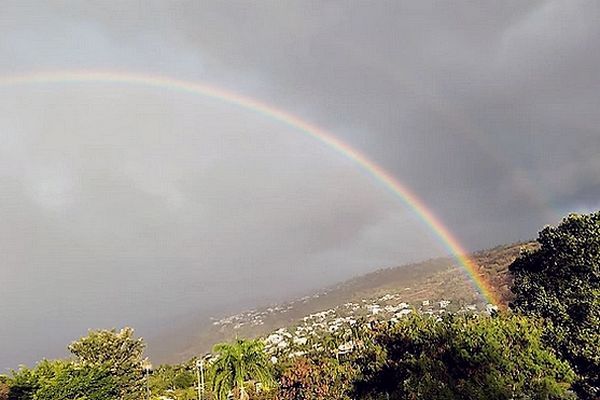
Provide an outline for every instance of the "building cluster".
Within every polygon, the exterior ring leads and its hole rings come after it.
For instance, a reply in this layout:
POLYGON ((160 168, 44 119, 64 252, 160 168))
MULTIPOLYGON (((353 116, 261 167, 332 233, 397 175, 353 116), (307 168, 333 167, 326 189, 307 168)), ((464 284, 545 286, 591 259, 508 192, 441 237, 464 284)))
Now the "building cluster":
MULTIPOLYGON (((349 332, 358 321, 388 321, 394 323, 414 312, 429 315, 440 315, 451 312, 456 313, 491 313, 498 309, 490 303, 483 308, 474 304, 469 304, 453 307, 450 300, 431 301, 427 300, 412 305, 400 300, 401 294, 387 294, 374 299, 363 299, 358 302, 349 302, 336 307, 308 315, 293 325, 278 329, 265 338, 266 350, 274 357, 274 361, 283 354, 292 357, 301 355, 309 348, 319 349, 322 339, 327 333, 349 332)), ((351 339, 338 344, 338 353, 343 354, 353 350, 354 344, 351 339)))
POLYGON ((233 315, 213 321, 213 326, 230 327, 235 330, 239 329, 244 326, 258 326, 263 325, 266 318, 273 315, 279 314, 279 315, 287 313, 293 308, 293 304, 290 303, 282 306, 274 306, 259 310, 252 310, 233 315))
MULTIPOLYGON (((267 352, 272 355, 275 361, 283 355, 290 357, 303 355, 308 348, 318 349, 321 345, 321 339, 329 333, 348 332, 359 320, 366 321, 388 321, 394 323, 412 313, 419 313, 432 316, 438 316, 448 313, 484 313, 491 314, 498 308, 491 304, 484 305, 474 304, 455 304, 450 300, 424 300, 417 303, 409 303, 402 300, 402 293, 388 293, 378 296, 345 303, 335 307, 307 315, 287 327, 282 327, 267 335, 264 339, 267 352)), ((311 295, 283 305, 274 306, 259 310, 253 310, 230 316, 214 321, 213 325, 226 329, 236 330, 244 326, 258 326, 264 324, 265 318, 286 313, 293 309, 295 304, 304 303, 321 294, 311 295)), ((338 349, 340 354, 351 351, 354 345, 351 339, 339 344, 338 349)))

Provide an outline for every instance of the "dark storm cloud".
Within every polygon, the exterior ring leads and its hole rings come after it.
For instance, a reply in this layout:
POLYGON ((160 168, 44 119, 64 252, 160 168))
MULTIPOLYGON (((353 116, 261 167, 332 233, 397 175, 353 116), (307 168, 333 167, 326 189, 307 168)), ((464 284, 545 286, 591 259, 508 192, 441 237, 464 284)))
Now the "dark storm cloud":
MULTIPOLYGON (((383 166, 423 199, 469 249, 532 237, 540 226, 571 210, 587 211, 600 207, 600 134, 599 130, 600 6, 597 2, 574 1, 440 2, 408 1, 370 2, 17 2, 0 5, 0 74, 59 69, 103 69, 137 71, 210 82, 263 100, 330 130, 383 166)), ((169 316, 280 297, 374 268, 441 254, 441 247, 400 202, 342 157, 289 129, 259 116, 210 100, 142 88, 93 85, 55 86, 2 89, 0 97, 0 185, 1 248, 5 262, 0 271, 7 288, 0 293, 0 310, 10 323, 0 326, 0 336, 27 339, 1 341, 0 367, 42 357, 88 327, 132 323, 149 331, 169 316)))
POLYGON ((597 117, 599 69, 598 49, 600 9, 594 2, 553 2, 498 2, 466 3, 388 2, 376 6, 362 2, 242 3, 232 2, 209 6, 194 3, 164 8, 161 15, 178 22, 178 36, 188 43, 205 62, 204 76, 213 76, 304 115, 337 133, 384 165, 425 199, 472 249, 516 237, 530 237, 541 224, 552 222, 578 202, 576 193, 597 185, 598 168, 593 162, 600 146, 597 117), (496 227, 488 238, 479 234, 481 223, 496 227), (518 227, 506 214, 519 213, 518 227))

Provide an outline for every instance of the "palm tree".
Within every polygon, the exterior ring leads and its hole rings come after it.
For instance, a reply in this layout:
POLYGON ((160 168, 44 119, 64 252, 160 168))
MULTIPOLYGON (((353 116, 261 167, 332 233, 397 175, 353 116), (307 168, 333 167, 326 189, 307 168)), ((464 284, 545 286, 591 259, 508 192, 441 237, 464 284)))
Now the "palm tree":
POLYGON ((264 350, 264 344, 259 340, 246 340, 238 339, 233 343, 225 343, 217 344, 212 351, 218 355, 211 366, 212 370, 210 384, 213 392, 218 400, 226 400, 229 394, 233 392, 239 393, 239 400, 248 400, 248 395, 245 388, 248 383, 260 383, 262 388, 269 388, 274 382, 271 370, 271 364, 264 350))

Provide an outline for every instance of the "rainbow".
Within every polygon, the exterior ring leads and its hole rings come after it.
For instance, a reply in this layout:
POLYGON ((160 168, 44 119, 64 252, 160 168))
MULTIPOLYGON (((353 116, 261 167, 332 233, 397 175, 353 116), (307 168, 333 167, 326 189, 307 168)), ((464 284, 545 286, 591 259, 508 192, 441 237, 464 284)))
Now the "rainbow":
POLYGON ((112 83, 152 87, 213 98, 257 113, 291 127, 311 137, 341 154, 357 164, 396 196, 432 231, 442 244, 453 256, 468 276, 476 289, 488 303, 501 305, 502 303, 491 286, 482 276, 459 241, 421 199, 384 169, 353 148, 325 130, 292 114, 258 100, 235 93, 209 84, 175 79, 170 77, 127 72, 76 70, 75 71, 37 72, 0 77, 0 88, 13 86, 58 83, 112 83))

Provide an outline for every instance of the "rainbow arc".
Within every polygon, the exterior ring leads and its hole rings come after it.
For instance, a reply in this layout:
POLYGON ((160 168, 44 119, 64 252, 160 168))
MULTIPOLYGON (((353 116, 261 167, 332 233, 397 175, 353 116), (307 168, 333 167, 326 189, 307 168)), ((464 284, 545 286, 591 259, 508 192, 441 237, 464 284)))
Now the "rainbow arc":
POLYGON ((361 153, 329 132, 288 112, 253 98, 248 97, 205 83, 186 81, 163 76, 117 71, 83 71, 39 72, 0 77, 0 87, 43 84, 92 83, 104 83, 145 86, 212 98, 252 111, 291 127, 300 132, 311 137, 343 155, 358 165, 399 199, 409 208, 428 229, 432 231, 442 245, 449 251, 472 281, 474 286, 487 302, 500 305, 501 301, 497 297, 492 287, 480 274, 475 264, 459 241, 427 205, 414 193, 391 174, 361 153))

